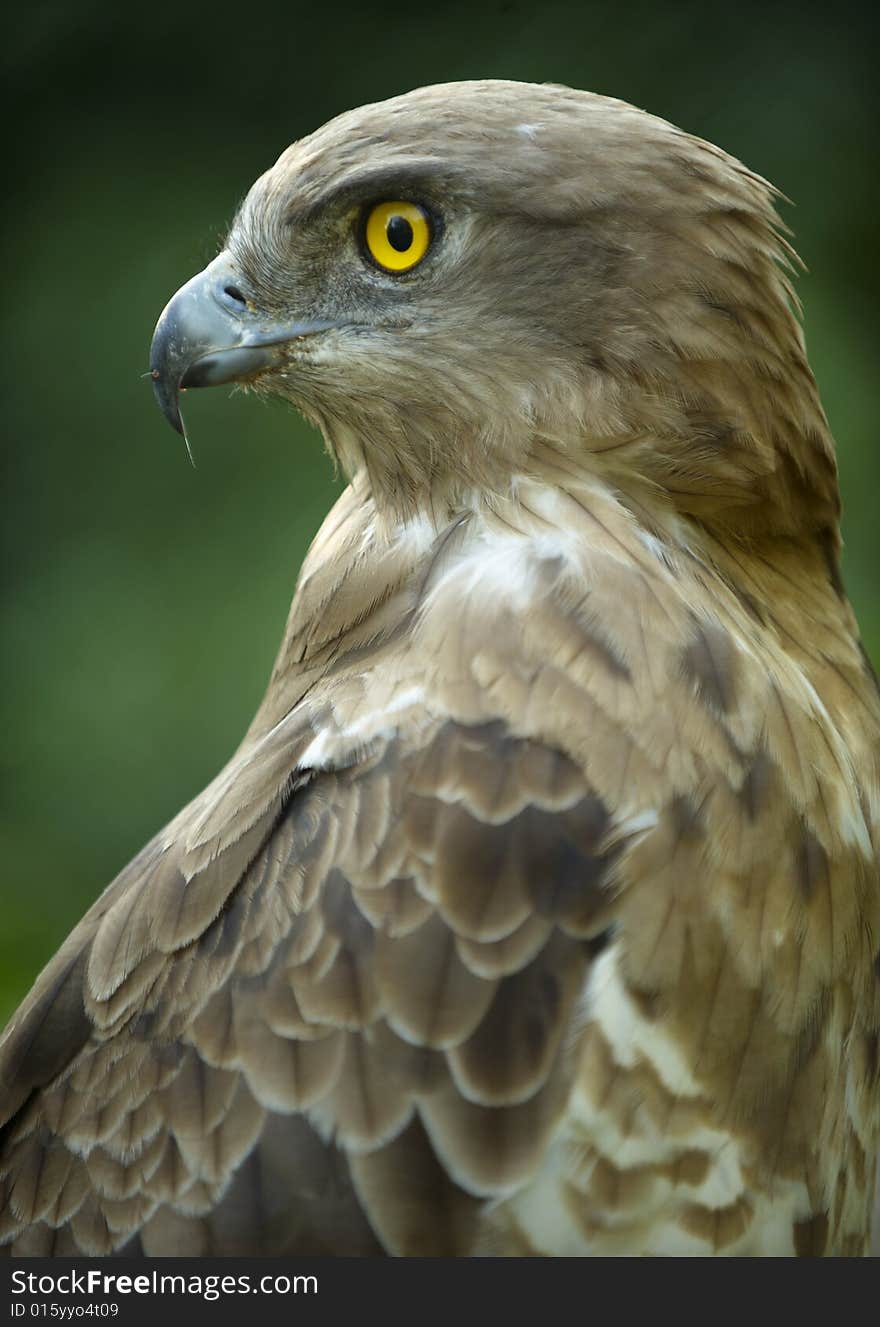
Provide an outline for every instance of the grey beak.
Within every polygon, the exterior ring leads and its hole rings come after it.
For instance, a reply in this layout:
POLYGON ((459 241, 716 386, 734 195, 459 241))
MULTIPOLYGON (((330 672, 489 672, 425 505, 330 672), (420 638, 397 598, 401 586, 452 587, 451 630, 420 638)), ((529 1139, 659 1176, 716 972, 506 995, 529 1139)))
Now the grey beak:
POLYGON ((243 284, 230 253, 223 251, 206 269, 187 282, 173 297, 160 315, 151 344, 150 369, 156 400, 169 423, 185 437, 185 431, 179 407, 179 392, 185 388, 210 386, 252 378, 281 359, 281 349, 287 342, 337 326, 335 322, 307 322, 282 325, 258 314, 243 292, 243 284))

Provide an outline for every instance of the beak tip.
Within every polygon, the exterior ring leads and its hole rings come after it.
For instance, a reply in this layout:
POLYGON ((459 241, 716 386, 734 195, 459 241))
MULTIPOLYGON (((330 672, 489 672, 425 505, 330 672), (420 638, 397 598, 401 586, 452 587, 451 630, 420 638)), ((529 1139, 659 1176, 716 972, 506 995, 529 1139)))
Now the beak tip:
POLYGON ((150 373, 155 399, 164 417, 178 433, 185 437, 185 430, 179 406, 179 386, 175 383, 171 383, 163 374, 159 368, 153 367, 150 373))
POLYGON ((170 401, 165 401, 159 397, 160 407, 164 416, 167 421, 180 435, 185 437, 185 427, 179 407, 176 400, 170 401))

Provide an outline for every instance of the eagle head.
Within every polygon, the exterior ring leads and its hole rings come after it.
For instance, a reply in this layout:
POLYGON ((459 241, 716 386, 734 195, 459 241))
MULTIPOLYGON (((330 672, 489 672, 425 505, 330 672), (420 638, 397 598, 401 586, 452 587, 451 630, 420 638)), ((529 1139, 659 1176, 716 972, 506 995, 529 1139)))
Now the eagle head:
POLYGON ((719 149, 621 101, 555 86, 476 80, 430 87, 346 113, 289 147, 246 195, 219 256, 173 297, 157 325, 150 363, 159 404, 180 431, 179 389, 236 381, 285 398, 318 427, 347 475, 365 471, 379 512, 400 519, 421 511, 445 513, 477 495, 500 493, 553 456, 559 464, 592 470, 633 500, 729 527, 783 533, 836 529, 838 502, 833 447, 807 360, 788 276, 794 254, 781 232, 770 185, 719 149))

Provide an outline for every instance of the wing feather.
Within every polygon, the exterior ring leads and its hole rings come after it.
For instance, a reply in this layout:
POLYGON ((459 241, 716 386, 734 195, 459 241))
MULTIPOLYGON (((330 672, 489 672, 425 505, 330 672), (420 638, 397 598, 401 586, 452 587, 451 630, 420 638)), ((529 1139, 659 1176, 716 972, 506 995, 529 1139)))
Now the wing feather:
MULTIPOLYGON (((821 663, 783 650, 782 636, 701 566, 652 557, 615 501, 592 490, 557 500, 566 556, 543 551, 531 527, 510 535, 528 506, 505 512, 501 565, 513 591, 495 595, 483 534, 470 557, 463 523, 430 554, 410 543, 402 555, 368 556, 377 533, 349 493, 333 534, 319 537, 267 702, 229 768, 112 883, 42 974, 0 1045, 0 1239, 12 1255, 331 1252, 342 1254, 543 1251, 536 1212, 569 1211, 566 1240, 641 1240, 640 1214, 662 1210, 688 1238, 711 1243, 740 1248, 778 1182, 799 1185, 797 1219, 844 1249, 863 1231, 876 1137, 878 991, 873 965, 880 925, 880 891, 866 814, 876 790, 876 750, 823 707, 821 663), (694 1196, 730 1177, 716 1168, 732 1146, 742 1186, 713 1207, 694 1196), (326 619, 301 622, 305 603, 326 619)), ((855 653, 844 640, 832 672, 857 679, 855 653)))

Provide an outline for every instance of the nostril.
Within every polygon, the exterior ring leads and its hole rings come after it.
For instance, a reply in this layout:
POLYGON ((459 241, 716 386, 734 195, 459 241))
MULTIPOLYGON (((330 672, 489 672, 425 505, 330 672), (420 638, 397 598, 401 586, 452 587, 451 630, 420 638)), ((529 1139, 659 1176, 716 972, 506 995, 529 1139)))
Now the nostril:
POLYGON ((238 287, 233 284, 228 284, 224 286, 224 293, 232 300, 246 308, 246 299, 238 287))

